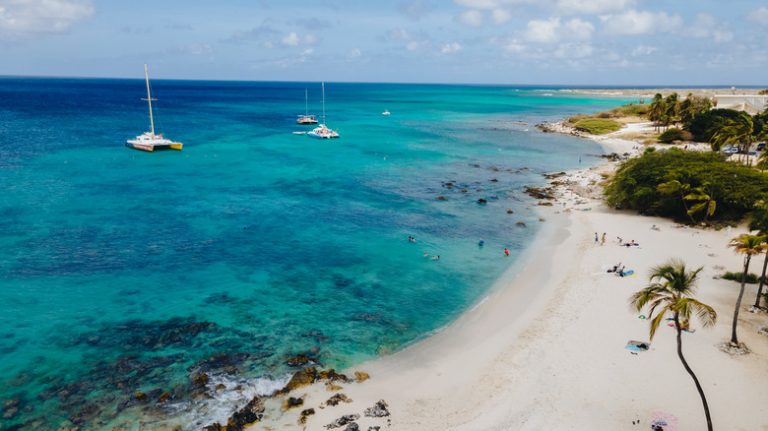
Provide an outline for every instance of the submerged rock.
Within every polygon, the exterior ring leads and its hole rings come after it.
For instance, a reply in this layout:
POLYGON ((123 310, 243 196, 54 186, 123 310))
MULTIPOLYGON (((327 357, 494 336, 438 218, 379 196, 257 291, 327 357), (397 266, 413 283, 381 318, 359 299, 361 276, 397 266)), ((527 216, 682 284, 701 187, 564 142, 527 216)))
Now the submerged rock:
POLYGON ((487 199, 481 198, 477 200, 477 202, 479 205, 483 205, 487 204, 488 201, 486 200, 487 199))
POLYGON ((351 423, 352 423, 361 417, 359 414, 352 414, 348 415, 345 415, 337 419, 333 422, 325 426, 326 429, 331 429, 338 428, 351 423))
POLYGON ((373 407, 367 408, 364 412, 365 416, 370 417, 385 417, 390 416, 390 412, 388 410, 388 404, 383 400, 378 400, 373 407))
POLYGON ((304 366, 310 364, 316 364, 317 360, 314 358, 304 354, 298 354, 287 359, 286 362, 287 365, 293 367, 299 367, 304 366))
POLYGON ((551 200, 555 199, 553 187, 534 187, 526 186, 525 191, 528 195, 536 199, 545 200, 551 200))

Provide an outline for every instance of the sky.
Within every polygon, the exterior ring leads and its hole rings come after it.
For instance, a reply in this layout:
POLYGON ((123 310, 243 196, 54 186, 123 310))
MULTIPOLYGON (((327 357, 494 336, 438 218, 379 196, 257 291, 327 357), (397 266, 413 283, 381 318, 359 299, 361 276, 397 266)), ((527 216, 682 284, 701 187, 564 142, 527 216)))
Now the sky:
POLYGON ((355 0, 310 1, 306 0, 161 0, 0 0, 0 75, 15 75, 142 78, 144 63, 150 63, 152 78, 185 79, 462 83, 496 84, 605 85, 768 85, 768 3, 763 0, 355 0))

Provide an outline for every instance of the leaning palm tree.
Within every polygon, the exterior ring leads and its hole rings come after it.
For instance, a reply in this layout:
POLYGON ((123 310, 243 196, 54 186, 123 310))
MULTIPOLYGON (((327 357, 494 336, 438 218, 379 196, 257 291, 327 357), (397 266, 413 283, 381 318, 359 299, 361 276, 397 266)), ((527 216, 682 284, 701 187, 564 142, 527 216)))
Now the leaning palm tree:
POLYGON ((738 317, 742 299, 745 289, 746 278, 748 273, 750 261, 753 256, 761 254, 766 250, 765 237, 759 235, 743 234, 730 240, 729 247, 733 248, 736 253, 744 255, 744 267, 741 279, 741 285, 740 290, 735 307, 732 325, 732 333, 730 342, 732 346, 737 347, 739 344, 737 336, 737 329, 738 317))
POLYGON ((689 326, 690 319, 695 315, 704 327, 714 326, 717 316, 714 309, 692 297, 699 274, 703 268, 689 271, 683 261, 674 259, 652 269, 650 283, 647 287, 633 295, 630 300, 631 307, 639 313, 644 307, 649 307, 648 315, 650 336, 651 341, 658 328, 663 321, 666 315, 671 314, 675 324, 678 356, 684 367, 693 380, 701 398, 709 431, 713 429, 709 408, 705 395, 697 377, 686 361, 682 351, 682 329, 689 326), (657 310, 658 314, 654 315, 657 310))
POLYGON ((731 144, 738 146, 740 154, 747 154, 751 145, 755 139, 753 135, 754 131, 754 124, 752 119, 748 114, 744 114, 732 119, 728 119, 712 137, 711 144, 713 151, 718 151, 725 145, 731 144))
MULTIPOLYGON (((756 202, 752 213, 749 227, 751 231, 758 231, 760 235, 764 237, 764 241, 768 243, 768 202, 761 199, 756 202)), ((763 287, 765 283, 766 273, 768 269, 768 244, 766 246, 766 251, 756 297, 754 305, 755 308, 760 308, 763 287)))

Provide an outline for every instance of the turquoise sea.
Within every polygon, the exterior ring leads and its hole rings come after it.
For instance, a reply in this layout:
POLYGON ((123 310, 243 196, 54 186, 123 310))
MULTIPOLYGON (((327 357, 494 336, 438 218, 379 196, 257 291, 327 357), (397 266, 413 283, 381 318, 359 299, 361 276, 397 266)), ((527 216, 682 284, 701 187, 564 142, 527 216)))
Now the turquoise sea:
POLYGON ((439 329, 484 296, 492 284, 525 249, 540 224, 523 186, 543 183, 542 173, 594 162, 601 149, 591 141, 537 132, 535 123, 617 106, 626 100, 575 95, 554 88, 326 83, 328 125, 341 133, 339 140, 314 140, 291 132, 305 129, 293 122, 304 109, 304 89, 309 89, 311 112, 320 114, 320 83, 154 81, 158 131, 185 143, 184 151, 145 153, 124 148, 124 142, 148 129, 143 80, 2 78, 0 82, 0 395, 3 411, 0 429, 55 429, 75 425, 85 429, 150 429, 157 423, 181 423, 190 430, 224 418, 251 394, 279 387, 294 369, 287 359, 302 354, 324 367, 344 368, 397 350, 439 329), (210 379, 203 385, 197 378, 204 372, 210 379))

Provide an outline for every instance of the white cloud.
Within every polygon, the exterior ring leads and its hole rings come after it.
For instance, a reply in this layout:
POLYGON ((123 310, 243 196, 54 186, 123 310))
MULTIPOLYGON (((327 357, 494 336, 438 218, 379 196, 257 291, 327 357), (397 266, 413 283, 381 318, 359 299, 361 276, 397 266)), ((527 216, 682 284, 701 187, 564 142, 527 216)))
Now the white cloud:
POLYGON ((556 58, 567 59, 576 59, 585 58, 591 56, 594 51, 594 49, 591 45, 578 43, 576 44, 570 43, 559 45, 553 54, 556 58))
POLYGON ((462 45, 457 42, 452 42, 444 45, 441 49, 441 53, 444 54, 451 54, 455 53, 459 51, 463 48, 462 45))
POLYGON ((1 0, 0 5, 0 34, 15 35, 34 33, 55 33, 65 31, 79 21, 93 15, 94 8, 89 0, 1 0))
POLYGON ((529 22, 525 33, 525 37, 528 41, 548 44, 557 42, 563 39, 581 41, 586 41, 590 39, 594 31, 594 26, 591 22, 576 18, 572 19, 561 24, 560 18, 550 18, 546 20, 533 20, 529 22))
POLYGON ((764 25, 768 25, 768 7, 763 6, 753 11, 748 15, 747 19, 754 22, 764 25))
POLYGON ((557 10, 565 14, 595 14, 611 12, 620 12, 635 4, 635 0, 558 0, 556 6, 557 10))
POLYGON ((693 37, 700 38, 712 38, 715 42, 720 43, 731 41, 734 35, 723 26, 719 26, 714 17, 708 14, 702 14, 697 15, 694 23, 687 33, 688 34, 693 37))
POLYGON ((362 56, 362 51, 358 48, 354 48, 349 51, 348 58, 352 59, 359 58, 362 56))
POLYGON ((305 45, 310 46, 314 45, 318 42, 318 38, 314 34, 308 33, 302 37, 297 32, 291 32, 281 39, 282 44, 286 46, 294 46, 305 45))
POLYGON ((291 32, 282 39, 282 41, 283 45, 290 46, 297 46, 300 42, 300 38, 297 33, 293 32, 291 32))
POLYGON ((720 43, 728 42, 732 40, 733 40, 733 35, 734 34, 729 31, 725 30, 715 30, 713 33, 713 38, 715 42, 720 43))
POLYGON ((526 46, 518 40, 513 38, 503 42, 502 45, 505 51, 509 54, 523 54, 526 50, 526 46))
POLYGON ((212 47, 208 44, 191 44, 178 49, 179 53, 197 56, 209 55, 213 53, 212 47))
POLYGON ((560 18, 551 18, 546 20, 532 20, 528 22, 525 35, 527 40, 540 43, 556 43, 559 39, 558 30, 560 26, 560 18))
POLYGON ((634 35, 649 34, 657 32, 668 32, 673 31, 681 27, 683 23, 682 18, 678 15, 670 15, 665 12, 659 12, 655 13, 644 11, 629 10, 620 14, 610 15, 602 15, 600 18, 607 33, 618 35, 634 35))
POLYGON ((489 10, 496 9, 503 5, 506 2, 502 0, 454 0, 455 3, 461 6, 468 8, 474 9, 489 10))
POLYGON ((643 45, 640 45, 633 49, 631 53, 631 55, 635 57, 642 56, 646 56, 651 54, 657 51, 658 50, 656 47, 643 45))
POLYGON ((493 21, 497 24, 503 24, 511 20, 512 16, 508 10, 504 9, 494 9, 492 12, 492 17, 493 21))
POLYGON ((465 24, 476 27, 482 25, 484 20, 483 12, 474 9, 470 9, 463 12, 459 15, 459 21, 465 24))
POLYGON ((594 25, 590 22, 586 21, 576 18, 574 18, 567 22, 565 26, 567 28, 570 37, 579 40, 589 40, 594 32, 594 25))

